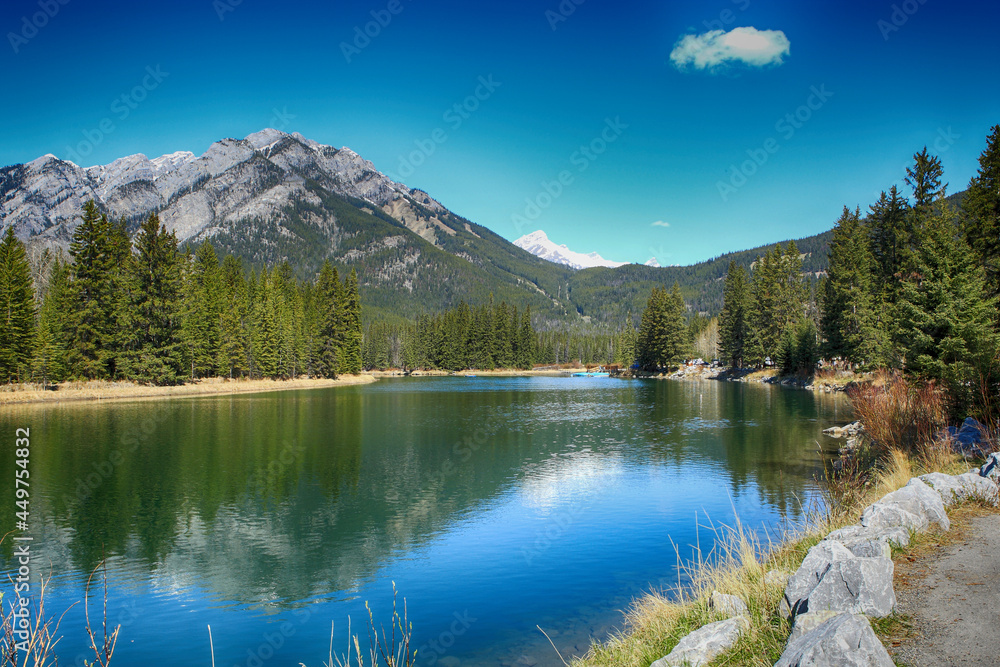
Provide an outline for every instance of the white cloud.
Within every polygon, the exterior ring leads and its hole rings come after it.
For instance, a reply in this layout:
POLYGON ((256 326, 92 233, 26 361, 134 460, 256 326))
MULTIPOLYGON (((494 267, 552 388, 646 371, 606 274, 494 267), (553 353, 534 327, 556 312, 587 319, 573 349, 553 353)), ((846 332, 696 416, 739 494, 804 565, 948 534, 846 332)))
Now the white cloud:
POLYGON ((658 227, 670 227, 670 223, 660 220, 659 220, 652 223, 651 222, 651 226, 658 227))
POLYGON ((671 62, 679 69, 687 69, 710 70, 726 64, 742 63, 748 66, 759 67, 770 65, 780 65, 783 61, 783 57, 789 54, 790 43, 784 32, 777 30, 759 30, 751 26, 735 28, 731 31, 715 30, 698 35, 692 34, 685 35, 678 40, 670 55, 671 62))

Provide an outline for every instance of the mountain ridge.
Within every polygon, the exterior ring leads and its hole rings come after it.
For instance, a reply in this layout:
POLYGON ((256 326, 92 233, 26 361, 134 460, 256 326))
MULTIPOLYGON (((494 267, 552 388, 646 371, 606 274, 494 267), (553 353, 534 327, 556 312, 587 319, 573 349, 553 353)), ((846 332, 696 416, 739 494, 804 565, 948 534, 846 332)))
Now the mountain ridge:
MULTIPOLYGON (((125 221, 132 232, 143 218, 155 212, 184 245, 196 246, 209 239, 220 254, 233 253, 254 268, 289 261, 303 278, 313 275, 326 259, 343 271, 358 269, 366 315, 390 318, 409 317, 453 307, 462 300, 478 305, 492 298, 531 308, 541 326, 556 322, 613 323, 640 311, 652 286, 680 282, 688 303, 696 311, 717 312, 721 305, 721 277, 731 256, 748 266, 765 247, 727 254, 689 267, 657 267, 634 264, 577 269, 543 260, 486 228, 452 212, 426 192, 392 180, 351 149, 324 145, 297 134, 267 128, 241 139, 226 138, 214 143, 200 157, 183 150, 150 159, 142 153, 123 157, 106 164, 83 167, 51 155, 0 169, 0 231, 12 226, 18 237, 40 246, 67 248, 84 202, 93 198, 102 212, 125 221)), ((825 269, 824 234, 799 240, 804 252, 822 254, 815 270, 825 269)))

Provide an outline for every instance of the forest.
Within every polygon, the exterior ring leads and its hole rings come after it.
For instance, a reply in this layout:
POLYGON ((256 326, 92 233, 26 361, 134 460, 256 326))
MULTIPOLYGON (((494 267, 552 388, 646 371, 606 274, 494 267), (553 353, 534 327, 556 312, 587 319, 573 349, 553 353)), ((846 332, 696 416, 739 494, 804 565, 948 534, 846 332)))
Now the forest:
POLYGON ((203 242, 195 252, 179 250, 177 240, 152 213, 130 240, 125 221, 111 222, 90 201, 85 206, 69 250, 70 262, 55 256, 44 280, 34 281, 23 245, 9 227, 0 244, 0 289, 6 321, 0 335, 0 379, 7 382, 36 382, 45 384, 67 380, 123 380, 163 386, 207 377, 286 378, 304 375, 329 378, 361 371, 362 328, 357 274, 352 271, 342 282, 336 270, 327 262, 312 281, 296 279, 288 263, 247 273, 239 260, 229 254, 220 262, 211 243, 203 242))

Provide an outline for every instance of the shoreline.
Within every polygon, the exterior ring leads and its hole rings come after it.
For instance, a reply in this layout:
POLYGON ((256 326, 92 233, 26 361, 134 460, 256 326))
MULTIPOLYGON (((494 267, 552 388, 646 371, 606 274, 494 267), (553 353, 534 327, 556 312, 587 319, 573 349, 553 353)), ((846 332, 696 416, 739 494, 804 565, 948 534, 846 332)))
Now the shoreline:
POLYGON ((367 384, 377 381, 377 376, 370 374, 340 376, 336 379, 324 379, 302 378, 287 380, 274 380, 264 379, 254 380, 210 378, 180 385, 166 386, 153 386, 124 382, 95 381, 59 383, 56 389, 44 389, 36 385, 0 391, 0 406, 43 404, 54 404, 70 402, 87 402, 120 401, 165 398, 181 398, 201 396, 217 396, 252 393, 265 393, 301 389, 310 389, 367 384))

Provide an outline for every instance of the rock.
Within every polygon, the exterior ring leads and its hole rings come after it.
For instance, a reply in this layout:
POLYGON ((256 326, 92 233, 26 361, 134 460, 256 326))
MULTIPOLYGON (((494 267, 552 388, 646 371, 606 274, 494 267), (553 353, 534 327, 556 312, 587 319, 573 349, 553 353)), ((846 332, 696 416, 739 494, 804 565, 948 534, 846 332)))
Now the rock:
MULTIPOLYGON (((979 499, 997 505, 1000 500, 1000 493, 995 485, 977 471, 953 476, 938 472, 926 474, 920 478, 938 493, 939 493, 945 506, 949 506, 957 502, 962 502, 969 499, 979 499)), ((999 461, 1000 455, 996 455, 999 461)))
POLYGON ((768 571, 765 575, 764 580, 765 585, 770 586, 780 586, 782 589, 786 587, 792 574, 784 570, 776 569, 768 571))
POLYGON ((843 613, 834 611, 816 611, 814 612, 797 615, 787 644, 791 643, 804 634, 813 630, 823 623, 843 613))
POLYGON ((823 430, 823 433, 832 437, 838 438, 857 435, 862 430, 860 421, 856 421, 843 426, 835 426, 823 430))
POLYGON ((902 547, 909 543, 909 532, 904 529, 897 529, 885 532, 869 530, 859 525, 853 525, 833 531, 824 539, 836 541, 845 546, 856 557, 891 557, 892 543, 902 547))
POLYGON ((790 579, 780 608, 782 612, 792 617, 805 613, 828 610, 841 612, 862 613, 876 617, 886 616, 892 612, 896 602, 892 580, 894 567, 891 559, 882 557, 866 558, 856 556, 840 543, 833 540, 826 540, 810 549, 800 568, 790 579))
POLYGON ((929 524, 926 516, 914 514, 897 505, 877 502, 863 511, 859 524, 875 533, 887 532, 899 528, 920 532, 926 530, 929 524))
POLYGON ((842 613, 826 620, 788 643, 775 667, 893 667, 894 663, 888 653, 875 634, 866 618, 855 614, 842 613))
POLYGON ((741 633, 748 627, 749 621, 743 615, 709 624, 684 636, 668 655, 653 662, 649 667, 700 667, 707 664, 718 655, 733 646, 741 633))
POLYGON ((950 522, 942 500, 941 496, 923 481, 918 478, 912 478, 906 486, 883 496, 878 502, 882 504, 894 505, 914 514, 924 517, 927 522, 936 524, 946 531, 950 528, 950 522))
POLYGON ((749 611, 745 602, 739 596, 724 594, 714 590, 709 602, 709 607, 714 610, 725 618, 731 618, 737 616, 747 616, 749 611))
POLYGON ((991 480, 996 484, 1000 484, 1000 453, 995 453, 990 454, 990 455, 979 471, 980 476, 991 480))

